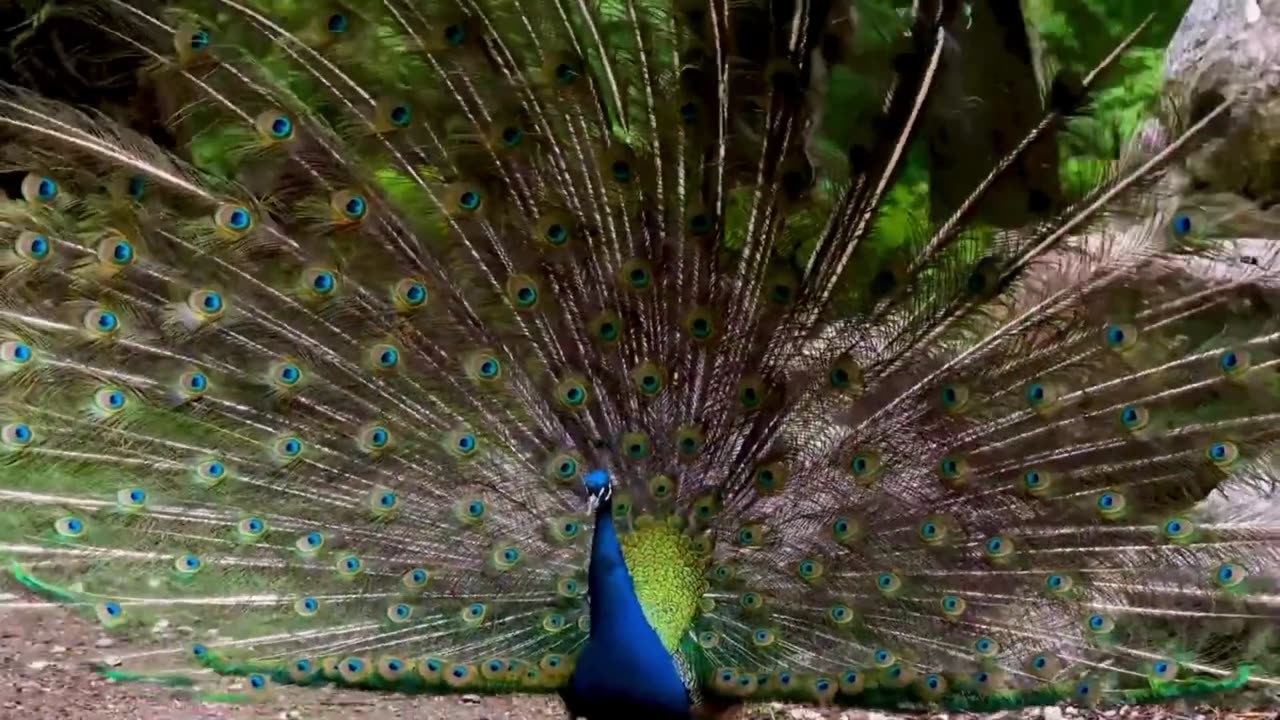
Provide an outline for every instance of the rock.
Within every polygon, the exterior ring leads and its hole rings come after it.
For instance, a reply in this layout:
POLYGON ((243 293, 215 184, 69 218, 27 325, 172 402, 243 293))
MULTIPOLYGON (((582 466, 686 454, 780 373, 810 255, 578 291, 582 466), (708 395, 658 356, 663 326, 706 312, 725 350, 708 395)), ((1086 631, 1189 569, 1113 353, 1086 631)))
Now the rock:
POLYGON ((465 704, 478 704, 482 702, 482 698, 480 696, 473 694, 466 694, 461 697, 460 701, 465 704))
POLYGON ((1064 716, 1063 711, 1061 708, 1054 706, 1049 706, 1047 707, 1041 708, 1041 717, 1045 720, 1063 720, 1064 716))
POLYGON ((1231 192, 1249 198, 1260 198, 1280 188, 1280 3, 1254 0, 1193 0, 1167 49, 1165 69, 1167 88, 1194 113, 1214 103, 1215 94, 1235 100, 1223 126, 1210 129, 1211 139, 1188 158, 1187 168, 1194 180, 1217 191, 1231 192))
POLYGON ((28 663, 28 667, 35 670, 42 670, 51 667, 56 667, 57 664, 50 661, 41 660, 28 663))
POLYGON ((794 708, 789 711, 788 717, 794 720, 823 720, 823 716, 821 712, 806 708, 794 708))
POLYGON ((107 648, 115 646, 115 640, 109 638, 103 637, 105 638, 99 638, 95 643, 95 647, 100 648, 107 648))

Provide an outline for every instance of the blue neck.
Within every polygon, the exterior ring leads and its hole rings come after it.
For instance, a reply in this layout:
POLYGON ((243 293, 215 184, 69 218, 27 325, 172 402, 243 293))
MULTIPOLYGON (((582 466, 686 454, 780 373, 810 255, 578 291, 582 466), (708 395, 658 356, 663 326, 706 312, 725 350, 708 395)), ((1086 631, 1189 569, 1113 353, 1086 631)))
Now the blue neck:
POLYGON ((626 564, 612 514, 612 500, 606 500, 597 508, 589 568, 588 582, 590 602, 591 638, 608 637, 626 633, 635 628, 634 623, 638 620, 647 628, 647 623, 626 564))
POLYGON ((611 501, 604 500, 596 513, 588 576, 591 628, 587 643, 575 666, 567 698, 571 709, 588 717, 612 717, 625 708, 645 708, 652 718, 687 718, 690 708, 688 692, 672 658, 645 617, 626 564, 613 518, 611 501))

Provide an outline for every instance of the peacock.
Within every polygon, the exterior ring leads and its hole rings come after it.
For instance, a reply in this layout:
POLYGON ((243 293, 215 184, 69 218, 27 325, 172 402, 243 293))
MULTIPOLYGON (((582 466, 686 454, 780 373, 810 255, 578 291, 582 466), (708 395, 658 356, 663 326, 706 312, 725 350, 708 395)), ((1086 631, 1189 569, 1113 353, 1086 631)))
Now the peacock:
POLYGON ((96 34, 66 52, 123 73, 133 103, 66 102, 15 84, 0 90, 0 550, 7 572, 54 607, 75 608, 121 639, 101 671, 121 680, 197 683, 229 676, 251 701, 286 685, 423 693, 559 693, 571 718, 714 719, 747 702, 772 701, 912 710, 1149 703, 1280 686, 1280 531, 1274 500, 1280 427, 1280 332, 1272 246, 1243 258, 1233 239, 1263 211, 1249 201, 1212 195, 1187 178, 1184 157, 1228 122, 1231 97, 1169 98, 1111 161, 1086 170, 1061 162, 1059 142, 1091 114, 1091 98, 1142 27, 1087 74, 1038 60, 1018 2, 918 0, 885 19, 845 0, 93 0, 56 6, 96 34), (831 112, 834 75, 856 78, 868 111, 831 112))

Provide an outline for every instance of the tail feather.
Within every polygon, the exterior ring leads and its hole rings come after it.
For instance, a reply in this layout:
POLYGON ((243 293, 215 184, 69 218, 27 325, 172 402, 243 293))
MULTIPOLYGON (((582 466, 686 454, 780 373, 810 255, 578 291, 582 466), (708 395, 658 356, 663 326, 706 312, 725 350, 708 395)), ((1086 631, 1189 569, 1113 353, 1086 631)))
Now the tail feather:
MULTIPOLYGON (((159 622, 191 628, 197 641, 128 651, 115 676, 136 679, 206 670, 250 677, 254 695, 279 682, 414 691, 552 691, 565 687, 592 630, 587 595, 591 516, 581 488, 585 472, 604 467, 616 478, 611 505, 637 598, 694 696, 709 703, 772 698, 885 707, 997 708, 1057 701, 1152 702, 1280 682, 1272 655, 1280 539, 1274 518, 1248 509, 1275 490, 1274 448, 1280 432, 1271 248, 1237 264, 1230 228, 1275 228, 1256 207, 1176 194, 1167 167, 1214 128, 1229 102, 1191 119, 1172 114, 1164 144, 1135 143, 1094 187, 1074 198, 1043 154, 1133 36, 1080 81, 1061 74, 1043 98, 1044 118, 964 175, 975 187, 938 189, 944 218, 909 217, 907 236, 890 246, 881 221, 914 144, 954 122, 936 105, 981 46, 968 35, 955 53, 962 3, 918 2, 876 122, 836 172, 812 154, 827 66, 861 61, 846 2, 331 2, 318 9, 244 0, 144 3, 104 0, 82 10, 182 104, 168 124, 191 142, 175 151, 104 117, 7 87, 0 97, 7 199, 0 204, 0 500, 0 547, 20 582, 130 638, 159 622), (1052 198, 1013 191, 1018 172, 1052 198)), ((982 15, 980 32, 1025 33, 1009 19, 982 15)))

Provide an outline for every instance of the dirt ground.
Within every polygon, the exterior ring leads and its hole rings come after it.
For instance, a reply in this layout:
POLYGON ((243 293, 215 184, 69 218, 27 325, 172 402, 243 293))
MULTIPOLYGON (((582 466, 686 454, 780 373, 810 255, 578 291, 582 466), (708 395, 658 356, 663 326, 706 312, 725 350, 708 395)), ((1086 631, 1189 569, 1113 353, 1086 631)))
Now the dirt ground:
MULTIPOLYGON (((89 622, 57 609, 7 609, 5 605, 32 599, 10 586, 0 585, 0 720, 261 720, 345 720, 349 718, 389 720, 408 717, 417 720, 565 720, 564 710, 556 698, 537 696, 451 696, 435 697, 369 693, 328 688, 317 689, 290 687, 275 688, 269 700, 255 705, 211 704, 194 699, 190 692, 134 683, 117 683, 101 677, 86 665, 89 660, 101 657, 113 643, 89 622)), ((998 713, 983 720, 1083 720, 1092 716, 1100 720, 1280 720, 1280 709, 1243 713, 1223 713, 1206 707, 1128 708, 1097 715, 1068 707, 1064 708, 1034 708, 1018 713, 998 713)), ((772 705, 749 708, 741 720, 894 720, 900 716, 852 710, 817 710, 772 705)), ((930 720, 943 720, 947 717, 936 715, 930 720)))

